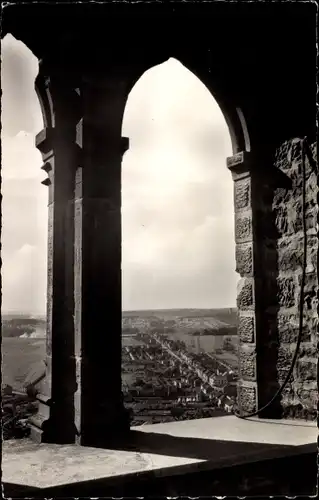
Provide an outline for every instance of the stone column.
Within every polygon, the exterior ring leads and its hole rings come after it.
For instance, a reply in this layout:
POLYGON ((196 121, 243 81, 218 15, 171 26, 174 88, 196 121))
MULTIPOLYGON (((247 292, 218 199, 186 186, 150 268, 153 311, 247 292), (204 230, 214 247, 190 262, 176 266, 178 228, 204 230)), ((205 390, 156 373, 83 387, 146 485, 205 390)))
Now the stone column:
POLYGON ((44 163, 42 168, 49 176, 42 182, 49 188, 48 221, 48 263, 47 308, 46 358, 47 372, 38 396, 39 412, 31 418, 31 437, 38 442, 75 443, 74 410, 75 375, 74 350, 73 293, 73 214, 74 176, 78 159, 78 153, 75 141, 76 135, 76 125, 79 109, 79 98, 74 85, 68 78, 67 72, 62 72, 42 63, 36 82, 36 87, 43 113, 45 128, 36 136, 36 146, 41 151, 44 163))
POLYGON ((74 264, 75 282, 75 345, 77 389, 75 396, 75 418, 79 444, 94 446, 110 446, 114 439, 117 443, 129 431, 129 419, 123 405, 121 385, 121 337, 122 319, 121 296, 121 168, 122 156, 128 145, 128 139, 121 136, 122 118, 130 86, 126 82, 125 78, 110 72, 106 75, 97 75, 93 72, 83 76, 81 91, 83 106, 83 115, 77 126, 77 140, 83 151, 83 162, 77 168, 74 212, 75 224, 75 257, 74 264))
POLYGON ((251 168, 251 159, 249 153, 241 152, 227 159, 227 166, 231 171, 234 183, 235 227, 236 259, 236 270, 240 275, 237 291, 239 349, 239 368, 238 403, 241 410, 246 413, 256 410, 257 404, 256 350, 256 327, 258 300, 256 296, 255 277, 255 259, 256 241, 254 241, 254 230, 255 216, 253 203, 254 193, 254 187, 251 168))
POLYGON ((277 358, 278 354, 277 318, 281 297, 280 281, 278 277, 278 256, 277 245, 278 237, 272 205, 274 189, 278 187, 290 188, 290 180, 279 170, 274 167, 268 157, 268 161, 259 160, 250 153, 242 152, 227 159, 227 166, 231 171, 234 182, 236 261, 236 271, 240 274, 237 295, 239 348, 238 354, 239 362, 238 405, 243 415, 260 410, 259 417, 276 418, 281 416, 280 398, 265 409, 260 411, 272 398, 278 390, 277 358))

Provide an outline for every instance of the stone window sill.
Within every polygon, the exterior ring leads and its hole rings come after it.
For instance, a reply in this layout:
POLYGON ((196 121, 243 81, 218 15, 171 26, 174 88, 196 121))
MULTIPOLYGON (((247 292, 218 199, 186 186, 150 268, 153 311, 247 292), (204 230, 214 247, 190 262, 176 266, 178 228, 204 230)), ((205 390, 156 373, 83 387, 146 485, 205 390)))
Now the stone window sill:
POLYGON ((102 449, 72 445, 36 444, 27 439, 5 441, 3 445, 2 472, 5 497, 22 496, 33 491, 42 492, 75 484, 101 482, 108 485, 117 480, 126 481, 135 476, 140 479, 151 473, 154 478, 167 477, 201 471, 211 471, 227 467, 316 452, 318 431, 315 422, 282 421, 253 419, 241 420, 232 415, 228 416, 160 424, 148 425, 132 428, 135 444, 125 449, 102 449))

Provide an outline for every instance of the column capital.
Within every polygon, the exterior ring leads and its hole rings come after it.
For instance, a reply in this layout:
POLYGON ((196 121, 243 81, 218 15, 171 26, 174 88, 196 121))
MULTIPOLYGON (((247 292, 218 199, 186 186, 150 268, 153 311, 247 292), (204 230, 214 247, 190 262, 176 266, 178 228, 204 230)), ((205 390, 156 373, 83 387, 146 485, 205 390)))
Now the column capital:
POLYGON ((242 151, 226 159, 227 164, 227 168, 231 171, 234 182, 254 175, 254 178, 258 180, 260 184, 275 188, 283 188, 290 189, 292 185, 290 178, 274 165, 273 161, 269 158, 257 158, 252 152, 242 151))
POLYGON ((227 157, 226 161, 227 167, 232 173, 233 180, 238 180, 249 176, 252 168, 252 156, 250 152, 242 151, 230 157, 227 157))
POLYGON ((81 94, 79 91, 79 79, 67 71, 64 66, 56 67, 53 65, 47 64, 45 67, 40 65, 38 74, 35 81, 35 88, 40 104, 45 128, 50 127, 57 127, 64 130, 68 128, 80 119, 82 113, 81 100, 81 94))
MULTIPOLYGON (((76 165, 81 164, 81 145, 79 145, 76 139, 76 134, 73 127, 71 127, 67 130, 60 131, 54 127, 45 127, 35 136, 35 142, 36 148, 42 153, 43 164, 40 168, 49 176, 41 182, 44 185, 49 187, 49 205, 53 200, 53 193, 56 175, 57 175, 58 171, 61 178, 67 173, 62 169, 56 169, 56 162, 57 156, 62 155, 67 151, 73 157, 71 162, 74 166, 74 176, 75 174, 76 165)), ((57 196, 59 196, 64 190, 59 186, 57 196)))
POLYGON ((43 154, 41 155, 45 155, 51 151, 53 146, 52 143, 53 139, 54 131, 53 127, 47 126, 49 127, 45 127, 36 135, 35 140, 35 145, 38 150, 43 154))
POLYGON ((122 157, 125 153, 129 148, 129 138, 127 137, 122 136, 121 139, 121 151, 122 157))
POLYGON ((231 170, 238 168, 239 165, 247 165, 249 161, 251 158, 251 153, 246 151, 241 151, 232 156, 228 157, 227 156, 226 162, 227 160, 227 167, 231 170))

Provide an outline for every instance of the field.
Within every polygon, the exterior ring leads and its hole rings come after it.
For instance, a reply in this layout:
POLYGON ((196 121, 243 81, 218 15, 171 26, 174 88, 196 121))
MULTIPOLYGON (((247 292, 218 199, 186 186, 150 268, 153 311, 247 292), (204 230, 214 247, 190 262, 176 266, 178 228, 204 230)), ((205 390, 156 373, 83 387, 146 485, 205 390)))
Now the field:
POLYGON ((234 368, 237 368, 238 366, 238 356, 236 351, 236 353, 228 352, 224 352, 220 354, 215 354, 215 357, 219 360, 226 362, 234 368))
POLYGON ((23 382, 32 365, 44 359, 45 353, 45 339, 38 339, 34 338, 30 339, 26 338, 2 338, 2 385, 10 384, 15 390, 21 390, 23 382))
MULTIPOLYGON (((3 336, 2 341, 2 385, 10 384, 15 390, 21 390, 23 382, 32 365, 44 359, 45 355, 45 339, 41 338, 27 338, 9 337, 3 336)), ((237 313, 236 308, 225 308, 223 309, 176 309, 164 310, 142 311, 123 311, 123 318, 127 317, 146 318, 154 317, 166 320, 171 319, 183 323, 183 318, 193 319, 195 324, 204 327, 209 327, 215 318, 216 325, 219 321, 235 326, 237 323, 237 313), (207 320, 209 320, 209 324, 205 325, 207 320)), ((123 337, 123 346, 140 343, 134 337, 123 337)), ((44 319, 41 318, 37 320, 41 324, 35 334, 42 336, 45 332, 44 327, 44 319)), ((207 339, 201 336, 200 343, 209 342, 209 335, 207 339)), ((183 331, 183 326, 178 324, 178 331, 183 331)), ((7 315, 6 320, 17 319, 7 315)), ((233 364, 237 363, 234 356, 233 364)))
MULTIPOLYGON (((21 390, 22 388, 23 382, 32 365, 44 359, 45 355, 45 339, 29 338, 2 338, 2 385, 10 384, 15 390, 21 390)), ((123 346, 132 345, 138 345, 141 343, 132 337, 123 338, 123 346)))

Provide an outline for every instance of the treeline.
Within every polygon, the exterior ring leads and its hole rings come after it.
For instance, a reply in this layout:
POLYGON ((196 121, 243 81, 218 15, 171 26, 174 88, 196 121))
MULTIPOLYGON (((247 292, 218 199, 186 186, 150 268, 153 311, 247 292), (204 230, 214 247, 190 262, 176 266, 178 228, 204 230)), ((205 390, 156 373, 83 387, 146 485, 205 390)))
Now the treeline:
POLYGON ((1 328, 3 337, 19 337, 26 332, 29 336, 35 331, 37 326, 45 324, 45 320, 41 320, 33 318, 13 318, 8 320, 2 320, 2 324, 1 328))
POLYGON ((2 326, 18 327, 23 326, 33 326, 35 327, 42 324, 43 326, 46 322, 45 319, 29 318, 24 318, 18 317, 20 318, 2 319, 2 326))
POLYGON ((24 326, 15 326, 11 325, 5 326, 3 324, 2 329, 2 336, 5 337, 19 337, 25 333, 29 334, 30 335, 35 331, 35 327, 29 326, 28 325, 24 326))
POLYGON ((152 319, 156 320, 170 317, 173 318, 179 317, 181 318, 186 317, 190 318, 191 317, 197 318, 204 317, 214 317, 220 321, 231 322, 231 324, 237 324, 237 307, 231 308, 222 308, 200 309, 187 308, 183 309, 167 309, 151 310, 129 311, 122 311, 122 317, 125 318, 129 317, 133 318, 136 317, 152 319))
POLYGON ((134 327, 123 327, 122 330, 122 334, 135 334, 139 333, 139 332, 138 328, 134 327))
POLYGON ((218 336, 237 335, 237 327, 232 325, 230 325, 226 327, 221 327, 217 330, 212 328, 213 329, 206 328, 202 330, 197 330, 190 333, 193 336, 217 335, 218 336))

